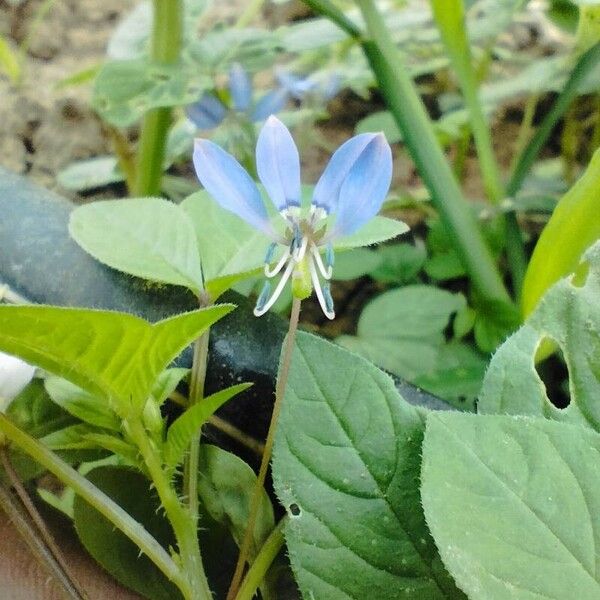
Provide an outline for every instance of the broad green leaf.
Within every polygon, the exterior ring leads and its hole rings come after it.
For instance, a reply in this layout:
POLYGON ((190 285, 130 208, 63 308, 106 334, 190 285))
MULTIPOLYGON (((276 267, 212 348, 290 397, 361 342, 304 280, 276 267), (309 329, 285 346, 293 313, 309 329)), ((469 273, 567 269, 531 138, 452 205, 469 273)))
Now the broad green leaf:
POLYGON ((117 270, 150 280, 184 286, 199 294, 202 288, 202 278, 198 248, 193 228, 185 213, 175 204, 159 198, 139 198, 135 199, 100 201, 79 207, 70 214, 69 233, 82 248, 98 260, 117 270))
POLYGON ((386 370, 409 380, 436 369, 441 349, 445 341, 444 331, 452 314, 461 309, 465 303, 463 296, 425 285, 412 285, 386 292, 372 300, 364 309, 359 319, 356 336, 343 335, 336 340, 341 345, 362 355, 386 370))
POLYGON ((589 262, 589 271, 584 286, 576 287, 569 278, 561 280, 550 289, 522 327, 501 346, 493 357, 486 375, 478 407, 480 412, 542 416, 551 419, 589 425, 595 429, 600 430, 600 370, 597 365, 600 355, 600 312, 598 308, 600 295, 600 243, 596 243, 583 257, 589 262), (570 378, 569 387, 571 400, 569 406, 563 409, 555 408, 548 399, 544 385, 535 368, 535 360, 539 347, 548 340, 559 345, 568 367, 570 378))
POLYGON ((377 254, 381 259, 380 264, 370 273, 372 277, 378 281, 387 283, 404 284, 413 281, 423 266, 426 258, 426 249, 421 245, 414 246, 407 243, 401 243, 399 244, 389 245, 383 246, 377 250, 377 254))
POLYGON ((185 411, 182 415, 175 420, 168 430, 166 441, 163 448, 165 464, 170 467, 175 467, 181 462, 192 439, 200 430, 202 426, 214 412, 230 399, 250 387, 252 383, 241 383, 222 390, 205 398, 185 411))
MULTIPOLYGON (((205 191, 200 191, 187 198, 181 205, 188 214, 195 228, 207 289, 213 299, 240 280, 257 273, 263 267, 266 252, 272 240, 264 234, 250 226, 234 214, 221 208, 205 191)), ((406 232, 408 228, 404 223, 383 217, 376 217, 351 236, 346 236, 335 241, 333 249, 346 249, 374 244, 391 238, 406 232)), ((274 227, 281 233, 285 233, 285 224, 275 211, 271 201, 265 197, 265 204, 272 218, 274 227)), ((313 189, 305 185, 303 189, 304 203, 308 202, 313 189)))
POLYGON ((134 124, 147 110, 154 108, 176 106, 189 104, 201 97, 203 92, 211 87, 211 80, 194 65, 182 62, 171 65, 163 65, 151 63, 144 59, 131 59, 127 60, 115 60, 104 63, 95 80, 92 105, 102 118, 115 127, 127 127, 134 124))
POLYGON ((490 300, 478 298, 476 304, 476 312, 474 324, 474 334, 477 345, 483 352, 491 353, 518 327, 521 321, 518 309, 510 303, 497 300, 490 300))
MULTIPOLYGON (((215 521, 224 525, 229 529, 239 547, 247 527, 251 501, 257 478, 252 468, 237 456, 218 447, 202 443, 200 453, 200 462, 198 488, 199 495, 206 511, 215 521)), ((267 492, 262 490, 259 510, 257 515, 249 559, 252 561, 275 525, 273 508, 267 492)))
POLYGON ((423 447, 422 498, 426 518, 444 563, 471 600, 503 600, 562 599, 593 600, 600 597, 600 557, 597 550, 600 544, 600 530, 597 526, 597 517, 600 512, 600 461, 600 435, 580 427, 537 419, 500 416, 474 416, 445 413, 429 413, 423 447))
MULTIPOLYGON (((84 546, 97 562, 122 584, 151 600, 176 600, 182 598, 179 591, 138 548, 135 544, 128 539, 109 521, 83 500, 79 495, 74 498, 74 522, 77 533, 84 546)), ((159 501, 148 480, 135 470, 121 467, 101 467, 93 470, 87 474, 87 478, 96 486, 113 499, 162 544, 165 548, 176 547, 170 524, 165 517, 159 501)))
POLYGON ((333 279, 339 281, 353 280, 368 274, 378 267, 382 261, 382 257, 377 253, 366 248, 357 248, 352 250, 341 252, 335 258, 335 263, 333 279))
POLYGON ((151 324, 140 318, 127 314, 108 311, 40 306, 0 306, 0 349, 14 355, 68 380, 94 395, 106 397, 110 406, 122 418, 141 411, 157 377, 180 352, 215 322, 232 310, 233 305, 220 305, 211 308, 189 312, 151 324))
POLYGON ((522 311, 524 316, 528 316, 534 309, 544 294, 556 281, 574 271, 578 265, 585 250, 600 238, 600 219, 598 219, 598 187, 600 183, 600 151, 596 151, 584 174, 558 203, 551 218, 544 229, 537 243, 530 261, 524 281, 522 297, 522 311))
POLYGON ((109 407, 104 399, 93 395, 79 387, 62 378, 52 376, 45 379, 45 386, 48 393, 53 402, 75 417, 91 425, 115 431, 121 431, 121 420, 109 407))
POLYGON ((97 445, 84 436, 94 430, 88 424, 71 425, 40 438, 40 442, 52 450, 88 450, 97 448, 97 445))
POLYGON ((285 534, 291 563, 304 598, 319 600, 346 600, 350 598, 373 598, 379 600, 418 598, 425 600, 463 597, 443 568, 424 522, 418 488, 421 446, 425 413, 403 401, 390 378, 365 360, 314 336, 299 333, 297 340, 275 443, 273 468, 275 489, 290 518, 285 534))

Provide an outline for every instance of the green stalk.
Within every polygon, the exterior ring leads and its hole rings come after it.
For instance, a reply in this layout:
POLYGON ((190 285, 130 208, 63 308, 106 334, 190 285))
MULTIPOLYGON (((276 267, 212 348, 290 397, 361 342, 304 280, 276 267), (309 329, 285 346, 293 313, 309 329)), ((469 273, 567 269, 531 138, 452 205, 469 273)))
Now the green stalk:
MULTIPOLYGON (((167 136, 171 121, 172 107, 162 107, 148 111, 143 120, 139 144, 136 178, 135 194, 139 196, 149 196, 159 194, 161 190, 161 183, 167 136)), ((162 65, 174 64, 179 60, 182 43, 183 21, 183 0, 153 0, 153 26, 151 38, 150 59, 156 63, 162 65)))
POLYGON ((276 526, 262 546, 259 552, 247 573, 236 596, 235 600, 251 600, 254 598, 256 591, 265 577, 268 571, 284 544, 284 540, 283 529, 288 520, 286 515, 276 526))
POLYGON ((127 422, 127 431, 132 439, 139 449, 166 514, 172 526, 178 545, 183 569, 187 579, 186 589, 182 591, 186 600, 212 600, 212 596, 204 570, 198 541, 196 520, 192 519, 190 514, 181 503, 163 467, 157 450, 140 421, 127 422))
POLYGON ((379 83, 379 87, 402 133, 406 144, 421 175, 432 195, 432 200, 442 219, 457 251, 470 276, 474 286, 484 298, 505 301, 511 301, 497 267, 469 206, 463 197, 457 182, 439 144, 425 108, 406 69, 402 55, 394 43, 380 13, 372 0, 357 0, 366 23, 371 40, 362 42, 363 49, 379 83))
POLYGON ((91 506, 97 510, 120 530, 146 554, 163 573, 170 580, 179 587, 186 598, 190 598, 190 586, 180 570, 171 557, 165 550, 146 530, 141 524, 136 521, 125 511, 109 497, 47 448, 13 424, 4 414, 0 413, 0 431, 21 449, 65 484, 69 486, 91 506))

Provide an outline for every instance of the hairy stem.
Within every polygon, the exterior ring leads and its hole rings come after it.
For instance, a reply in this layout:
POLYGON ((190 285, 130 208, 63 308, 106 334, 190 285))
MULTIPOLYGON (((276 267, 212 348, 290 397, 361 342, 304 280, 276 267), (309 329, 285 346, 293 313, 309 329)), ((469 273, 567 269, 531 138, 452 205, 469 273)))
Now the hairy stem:
POLYGON ((227 596, 227 600, 233 600, 237 595, 251 547, 257 515, 271 457, 276 429, 287 384, 299 319, 301 303, 300 299, 294 297, 293 301, 288 332, 283 345, 275 392, 275 399, 263 455, 251 500, 248 522, 240 548, 240 552, 230 587, 227 596))
POLYGON ((120 530, 146 554, 163 573, 170 580, 179 587, 186 598, 191 598, 189 584, 179 568, 167 552, 146 529, 110 498, 79 473, 67 464, 54 453, 15 425, 4 414, 0 413, 0 431, 10 440, 31 457, 65 484, 69 486, 91 506, 97 510, 120 530))

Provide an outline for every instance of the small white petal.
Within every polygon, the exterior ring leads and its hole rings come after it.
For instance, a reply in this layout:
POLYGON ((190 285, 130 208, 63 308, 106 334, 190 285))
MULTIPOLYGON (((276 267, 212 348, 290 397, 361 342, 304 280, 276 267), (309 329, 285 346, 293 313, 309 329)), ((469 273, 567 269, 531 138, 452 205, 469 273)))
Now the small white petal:
POLYGON ((35 372, 35 368, 20 359, 4 353, 0 352, 0 412, 4 412, 10 403, 25 387, 31 380, 35 372))

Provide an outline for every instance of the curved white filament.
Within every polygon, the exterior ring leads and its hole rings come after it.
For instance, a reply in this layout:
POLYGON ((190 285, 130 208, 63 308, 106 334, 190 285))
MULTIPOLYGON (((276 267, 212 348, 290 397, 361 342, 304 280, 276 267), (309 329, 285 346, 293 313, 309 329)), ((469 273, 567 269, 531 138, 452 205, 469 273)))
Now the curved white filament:
POLYGON ((328 310, 319 278, 316 266, 314 260, 310 259, 309 264, 311 279, 321 308, 326 317, 332 321, 335 317, 335 312, 328 310))
POLYGON ((264 269, 264 273, 267 278, 271 278, 278 274, 282 270, 290 256, 290 251, 289 246, 284 253, 281 258, 273 269, 270 269, 269 263, 265 263, 264 269))
POLYGON ((333 271, 332 267, 325 268, 322 258, 318 249, 315 244, 311 244, 311 252, 313 256, 317 266, 320 272, 324 279, 329 280, 331 279, 333 271))
POLYGON ((277 300, 281 294, 295 267, 295 262, 290 259, 288 265, 281 278, 276 288, 268 302, 264 304, 261 308, 254 308, 254 315, 258 317, 266 313, 273 305, 277 300))
POLYGON ((302 261, 305 255, 308 245, 308 237, 304 236, 301 243, 300 247, 294 250, 293 255, 294 261, 297 263, 302 261))

